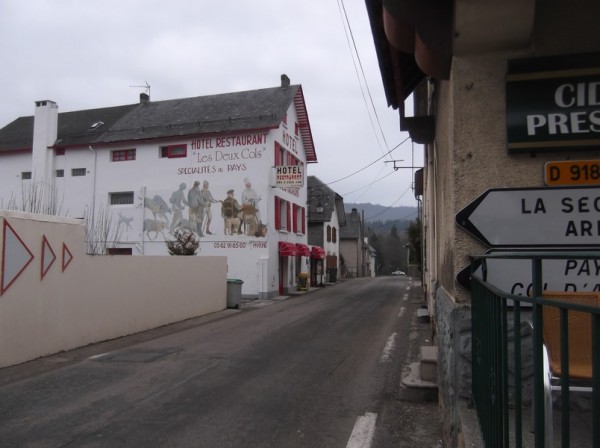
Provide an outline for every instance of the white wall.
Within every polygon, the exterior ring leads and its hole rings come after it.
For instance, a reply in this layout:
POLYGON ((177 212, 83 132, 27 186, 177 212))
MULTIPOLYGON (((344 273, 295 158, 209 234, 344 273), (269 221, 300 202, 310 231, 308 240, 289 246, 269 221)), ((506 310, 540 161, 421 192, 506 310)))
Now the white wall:
POLYGON ((50 354, 114 338, 225 309, 226 305, 227 277, 226 257, 213 256, 207 257, 163 256, 159 257, 91 256, 84 254, 84 227, 79 220, 4 211, 0 211, 0 252, 4 261, 0 275, 0 367, 12 365, 50 354))

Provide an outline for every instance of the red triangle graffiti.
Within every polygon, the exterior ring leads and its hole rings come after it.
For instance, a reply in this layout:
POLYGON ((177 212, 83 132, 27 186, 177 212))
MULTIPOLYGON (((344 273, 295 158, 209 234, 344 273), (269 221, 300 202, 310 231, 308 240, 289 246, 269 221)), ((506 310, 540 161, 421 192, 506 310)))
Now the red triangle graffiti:
POLYGON ((62 271, 64 272, 73 259, 73 255, 72 254, 65 243, 63 243, 62 258, 62 271))
POLYGON ((41 268, 41 279, 43 279, 46 274, 55 261, 56 259, 56 255, 49 243, 45 235, 43 236, 42 245, 41 268))
POLYGON ((0 273, 0 295, 2 295, 15 281, 33 260, 34 256, 27 246, 5 218, 2 231, 3 233, 2 258, 2 265, 0 273))

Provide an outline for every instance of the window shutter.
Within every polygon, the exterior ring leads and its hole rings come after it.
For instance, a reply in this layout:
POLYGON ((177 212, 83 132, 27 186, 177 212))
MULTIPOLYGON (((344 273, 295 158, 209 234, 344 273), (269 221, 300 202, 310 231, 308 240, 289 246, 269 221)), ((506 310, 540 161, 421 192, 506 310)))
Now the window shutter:
POLYGON ((288 231, 292 231, 291 214, 291 203, 288 201, 286 201, 287 222, 287 229, 288 231))
POLYGON ((292 212, 293 219, 292 223, 293 227, 293 232, 296 233, 298 232, 298 208, 299 208, 297 204, 293 204, 293 214, 292 212))
POLYGON ((306 211, 305 207, 303 207, 301 208, 302 230, 302 234, 306 234, 306 211))
POLYGON ((275 229, 280 231, 281 227, 281 217, 280 198, 276 196, 275 197, 275 229))

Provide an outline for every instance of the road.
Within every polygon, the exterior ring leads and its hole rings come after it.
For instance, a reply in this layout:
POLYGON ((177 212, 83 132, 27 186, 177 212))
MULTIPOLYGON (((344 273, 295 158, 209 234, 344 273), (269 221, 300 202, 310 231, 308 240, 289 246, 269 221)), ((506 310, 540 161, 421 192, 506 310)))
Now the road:
POLYGON ((416 310, 422 302, 422 289, 405 277, 381 277, 373 279, 354 279, 285 300, 256 302, 237 310, 229 310, 120 340, 99 344, 10 368, 0 369, 0 446, 7 447, 282 447, 431 447, 437 439, 436 429, 429 426, 424 431, 414 424, 415 413, 432 413, 432 407, 422 408, 398 400, 398 390, 416 319, 416 310))

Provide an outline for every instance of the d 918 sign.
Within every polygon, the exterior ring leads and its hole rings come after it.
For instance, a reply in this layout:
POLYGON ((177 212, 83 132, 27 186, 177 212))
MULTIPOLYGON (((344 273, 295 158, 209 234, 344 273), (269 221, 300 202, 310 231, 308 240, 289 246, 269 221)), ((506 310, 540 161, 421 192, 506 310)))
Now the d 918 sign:
POLYGON ((551 186, 589 185, 600 185, 600 160, 583 160, 579 161, 571 161, 549 162, 545 164, 545 179, 546 185, 551 186))

